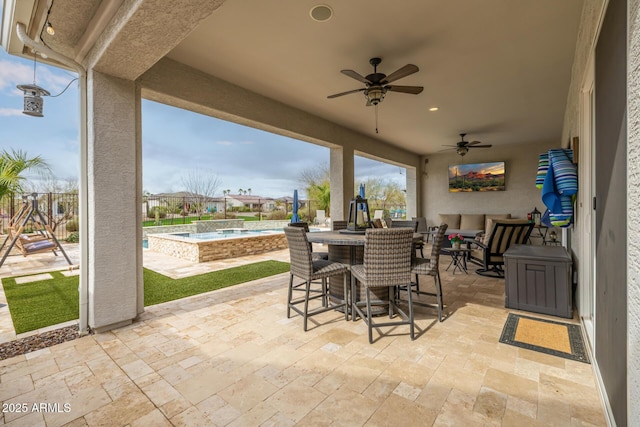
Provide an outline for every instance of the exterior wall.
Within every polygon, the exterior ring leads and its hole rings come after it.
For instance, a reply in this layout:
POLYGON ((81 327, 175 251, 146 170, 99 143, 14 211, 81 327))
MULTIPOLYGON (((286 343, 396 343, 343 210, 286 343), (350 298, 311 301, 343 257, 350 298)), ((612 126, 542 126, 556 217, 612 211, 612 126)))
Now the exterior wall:
MULTIPOLYGON (((629 0, 628 5, 628 46, 627 115, 628 142, 627 151, 627 198, 628 202, 627 221, 627 236, 640 236, 640 221, 638 221, 638 212, 640 212, 640 0, 629 0)), ((640 241, 636 238, 628 239, 628 269, 627 274, 628 296, 627 306, 628 318, 628 361, 627 365, 628 391, 628 416, 629 424, 640 419, 640 241)))
POLYGON ((465 164, 498 161, 505 161, 506 190, 501 192, 448 193, 448 166, 463 163, 461 157, 454 152, 429 156, 422 176, 423 184, 422 197, 424 208, 423 212, 429 226, 440 224, 438 214, 457 213, 480 214, 498 214, 509 213, 515 218, 526 218, 527 213, 537 207, 539 211, 544 211, 540 191, 535 187, 535 183, 539 154, 551 148, 559 147, 559 142, 539 142, 489 149, 472 149, 464 158, 465 164))

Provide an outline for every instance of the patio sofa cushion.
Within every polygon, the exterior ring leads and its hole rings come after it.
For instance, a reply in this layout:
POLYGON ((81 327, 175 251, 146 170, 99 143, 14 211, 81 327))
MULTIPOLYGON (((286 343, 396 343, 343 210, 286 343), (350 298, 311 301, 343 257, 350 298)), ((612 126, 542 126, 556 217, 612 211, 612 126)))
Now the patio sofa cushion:
POLYGON ((440 224, 447 224, 449 229, 460 229, 460 214, 439 214, 440 222, 440 224))
POLYGON ((460 224, 459 228, 462 230, 480 230, 484 229, 485 225, 485 214, 460 214, 460 224))

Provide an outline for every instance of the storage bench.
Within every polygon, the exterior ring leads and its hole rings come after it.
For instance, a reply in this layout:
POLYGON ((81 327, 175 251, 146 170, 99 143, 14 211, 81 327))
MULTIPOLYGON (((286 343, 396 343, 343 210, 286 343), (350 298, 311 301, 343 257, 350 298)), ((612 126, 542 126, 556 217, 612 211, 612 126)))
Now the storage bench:
POLYGON ((505 307, 510 308, 569 318, 573 318, 573 301, 571 275, 572 267, 572 259, 564 247, 521 245, 513 245, 504 253, 505 265, 505 307))

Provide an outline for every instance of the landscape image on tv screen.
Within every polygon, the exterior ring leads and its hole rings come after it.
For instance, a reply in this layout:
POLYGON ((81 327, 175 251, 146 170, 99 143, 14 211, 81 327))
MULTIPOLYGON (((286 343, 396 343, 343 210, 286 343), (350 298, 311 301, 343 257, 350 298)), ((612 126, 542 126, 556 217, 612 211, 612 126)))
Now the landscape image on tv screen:
POLYGON ((455 165, 450 165, 448 173, 449 183, 449 192, 473 192, 478 191, 482 192, 493 191, 505 191, 505 162, 492 162, 490 163, 465 164, 455 165))

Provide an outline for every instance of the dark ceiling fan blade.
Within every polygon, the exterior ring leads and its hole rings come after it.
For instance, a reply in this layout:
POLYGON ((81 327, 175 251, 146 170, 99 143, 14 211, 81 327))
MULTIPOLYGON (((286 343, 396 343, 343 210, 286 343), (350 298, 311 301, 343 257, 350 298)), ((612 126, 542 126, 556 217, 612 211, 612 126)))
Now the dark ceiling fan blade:
POLYGON ((365 90, 365 88, 360 88, 362 89, 356 89, 348 91, 335 94, 331 95, 330 94, 327 98, 331 99, 334 98, 350 94, 358 92, 361 92, 365 90))
POLYGON ((442 146, 457 148, 460 146, 456 145, 443 144, 442 146))
POLYGON ((419 71, 419 69, 416 65, 408 64, 387 76, 380 84, 386 84, 415 73, 419 71))
POLYGON ((492 147, 491 143, 486 145, 469 145, 468 148, 487 148, 492 147))
POLYGON ((352 70, 341 70, 341 74, 342 73, 354 79, 366 84, 371 84, 374 83, 368 80, 363 76, 356 72, 352 70))
POLYGON ((454 148, 450 148, 439 150, 439 152, 446 151, 448 151, 453 150, 459 148, 457 147, 452 147, 454 148))
POLYGON ((419 94, 423 91, 424 87, 414 86, 406 86, 388 85, 390 86, 385 86, 385 89, 390 91, 406 93, 413 94, 419 94))
POLYGON ((481 144, 481 141, 479 141, 475 140, 477 141, 472 141, 467 143, 467 145, 474 145, 481 144))

